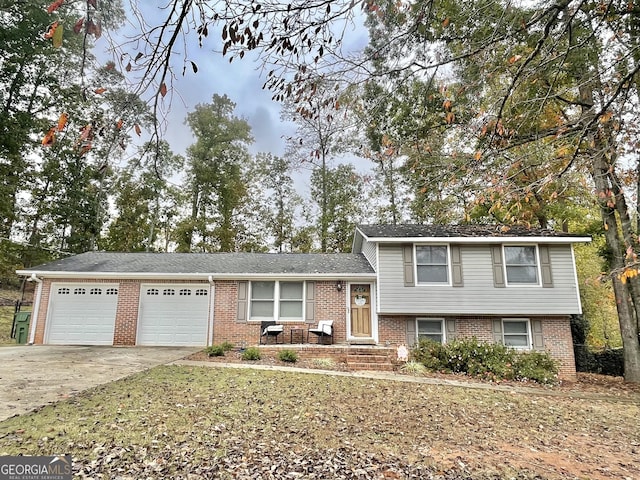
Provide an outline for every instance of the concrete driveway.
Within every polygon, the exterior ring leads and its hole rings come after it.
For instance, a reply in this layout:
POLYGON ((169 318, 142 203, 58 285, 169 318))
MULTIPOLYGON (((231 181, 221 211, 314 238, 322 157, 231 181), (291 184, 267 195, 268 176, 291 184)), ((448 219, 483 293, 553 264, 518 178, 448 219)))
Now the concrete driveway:
POLYGON ((68 397, 95 386, 116 380, 158 365, 169 363, 199 350, 192 347, 116 347, 82 346, 57 346, 39 345, 37 346, 0 347, 0 421, 13 416, 21 414, 68 397))

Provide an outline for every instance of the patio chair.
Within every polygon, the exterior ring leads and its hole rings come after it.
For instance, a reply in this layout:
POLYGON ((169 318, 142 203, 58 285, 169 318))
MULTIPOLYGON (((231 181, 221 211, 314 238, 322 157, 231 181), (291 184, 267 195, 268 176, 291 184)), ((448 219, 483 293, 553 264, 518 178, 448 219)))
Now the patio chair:
POLYGON ((318 336, 318 343, 323 342, 324 344, 324 338, 329 337, 331 340, 331 344, 333 344, 333 320, 320 320, 316 328, 309 328, 308 332, 318 336))
POLYGON ((275 344, 276 343, 284 343, 284 334, 282 337, 282 341, 278 342, 278 338, 284 331, 284 325, 279 325, 274 321, 262 321, 261 326, 259 344, 262 344, 263 337, 265 340, 264 344, 268 344, 269 337, 274 337, 275 344))

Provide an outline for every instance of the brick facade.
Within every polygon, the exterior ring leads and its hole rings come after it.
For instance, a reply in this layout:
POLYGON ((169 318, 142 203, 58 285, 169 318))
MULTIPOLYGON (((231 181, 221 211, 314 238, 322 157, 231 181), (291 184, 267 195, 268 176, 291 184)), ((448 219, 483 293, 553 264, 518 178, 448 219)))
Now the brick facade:
MULTIPOLYGON (((215 286, 213 343, 231 342, 235 345, 249 345, 258 344, 260 339, 260 321, 251 321, 241 322, 237 320, 238 281, 216 281, 215 286)), ((315 281, 315 297, 314 326, 318 320, 330 319, 334 320, 334 343, 344 343, 346 339, 346 292, 338 292, 333 281, 315 281)), ((305 338, 309 324, 304 322, 283 322, 284 328, 284 338, 288 343, 291 338, 291 327, 302 327, 305 331, 305 338)), ((312 337, 311 341, 315 341, 312 337)))
MULTIPOLYGON (((259 344, 260 323, 255 321, 238 321, 238 280, 221 280, 214 283, 213 295, 209 299, 214 302, 213 317, 213 332, 209 331, 207 340, 203 338, 202 344, 230 342, 238 346, 259 344)), ((107 283, 119 285, 117 309, 115 323, 113 345, 135 345, 140 301, 140 286, 144 283, 179 283, 171 280, 142 282, 137 280, 112 279, 101 281, 77 279, 56 280, 61 283, 107 283)), ((334 319, 334 344, 347 344, 347 311, 348 287, 338 291, 335 281, 315 281, 314 326, 319 320, 334 319)), ((542 321, 544 348, 561 363, 561 377, 566 378, 575 378, 575 364, 569 320, 569 316, 544 316, 528 318, 542 321)), ((378 344, 396 346, 407 343, 407 322, 415 322, 415 316, 392 316, 382 315, 377 318, 378 326, 378 344)), ((493 342, 492 323, 496 316, 462 316, 454 318, 456 337, 475 337, 481 341, 493 342)), ((52 280, 44 279, 42 286, 34 341, 38 344, 43 344, 52 280)), ((284 342, 290 342, 292 326, 303 327, 305 333, 310 324, 302 322, 284 322, 284 342)), ((185 281, 180 283, 204 283, 201 281, 185 281)), ((310 338, 308 342, 315 342, 316 338, 310 338)), ((210 325, 210 318, 206 318, 207 324, 210 325)))
MULTIPOLYGON (((528 320, 540 320, 542 324, 543 337, 545 350, 549 352, 552 358, 560 362, 560 376, 564 379, 575 379, 575 362, 569 316, 530 316, 528 320)), ((455 334, 457 338, 468 338, 475 337, 482 342, 494 342, 492 326, 493 320, 503 318, 490 316, 462 316, 454 318, 448 317, 446 319, 455 321, 455 334)), ((383 343, 388 342, 392 345, 408 344, 407 333, 407 322, 415 322, 416 316, 383 316, 378 316, 379 328, 379 341, 383 343)))

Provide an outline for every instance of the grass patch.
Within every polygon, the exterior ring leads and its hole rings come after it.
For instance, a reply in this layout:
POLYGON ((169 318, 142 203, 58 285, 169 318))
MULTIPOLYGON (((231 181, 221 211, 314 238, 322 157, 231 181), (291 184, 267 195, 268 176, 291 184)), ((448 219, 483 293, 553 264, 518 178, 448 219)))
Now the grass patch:
POLYGON ((285 478, 286 472, 314 473, 316 478, 331 478, 377 465, 377 471, 357 478, 381 478, 380 469, 403 473, 394 478, 459 478, 439 474, 462 469, 466 479, 511 478, 591 478, 591 473, 603 470, 613 478, 640 478, 636 450, 640 442, 637 420, 640 412, 638 405, 569 398, 521 395, 511 393, 326 375, 200 367, 163 366, 92 390, 27 415, 0 422, 0 455, 72 453, 75 467, 88 476, 110 479, 130 473, 137 478, 186 478, 189 473, 216 478, 248 478, 257 471, 266 478, 285 478), (275 462, 281 471, 268 473, 275 462))
POLYGON ((14 310, 14 306, 0 306, 0 345, 16 345, 15 340, 10 337, 13 319, 14 310))
POLYGON ((317 358, 312 360, 312 362, 313 366, 320 369, 324 369, 331 370, 335 368, 336 366, 336 361, 331 358, 317 358))

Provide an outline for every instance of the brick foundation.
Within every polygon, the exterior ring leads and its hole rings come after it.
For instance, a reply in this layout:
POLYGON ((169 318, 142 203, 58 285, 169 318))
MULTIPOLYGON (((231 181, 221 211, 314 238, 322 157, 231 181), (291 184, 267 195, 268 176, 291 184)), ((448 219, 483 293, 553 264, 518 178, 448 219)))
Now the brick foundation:
MULTIPOLYGON (((560 362, 560 377, 567 380, 575 380, 576 375, 572 336, 568 316, 528 316, 529 320, 540 320, 542 324, 544 343, 544 347, 552 357, 560 362)), ((455 318, 457 338, 469 338, 474 337, 483 342, 493 342, 492 321, 503 317, 485 316, 465 316, 455 318)), ((415 321, 416 316, 388 316, 382 315, 378 317, 379 339, 380 343, 388 342, 392 345, 407 344, 406 321, 415 321)))

